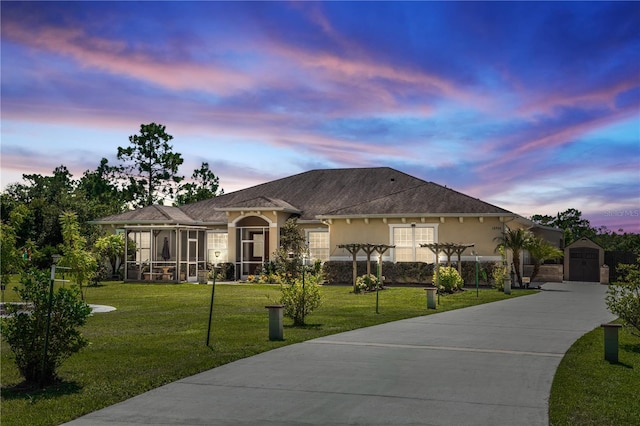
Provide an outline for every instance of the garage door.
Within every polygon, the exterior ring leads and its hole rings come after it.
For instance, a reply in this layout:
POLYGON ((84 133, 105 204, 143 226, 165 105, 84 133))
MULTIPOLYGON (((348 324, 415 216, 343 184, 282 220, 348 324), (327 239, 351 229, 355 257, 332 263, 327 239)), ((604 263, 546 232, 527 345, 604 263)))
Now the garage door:
POLYGON ((570 248, 569 276, 569 280, 573 281, 599 282, 599 250, 592 248, 570 248))

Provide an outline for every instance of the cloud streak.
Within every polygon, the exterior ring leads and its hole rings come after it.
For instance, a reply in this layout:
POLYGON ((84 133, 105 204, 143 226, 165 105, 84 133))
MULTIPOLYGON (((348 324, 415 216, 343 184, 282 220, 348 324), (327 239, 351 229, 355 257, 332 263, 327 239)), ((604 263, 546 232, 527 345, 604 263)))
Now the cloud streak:
POLYGON ((640 223, 606 213, 607 209, 632 209, 640 205, 640 29, 640 9, 629 3, 412 2, 340 3, 159 2, 155 3, 48 2, 44 3, 2 2, 2 185, 24 173, 50 173, 61 161, 76 175, 98 164, 101 156, 111 158, 143 122, 165 123, 188 167, 197 168, 202 161, 209 162, 227 192, 315 167, 358 167, 391 166, 523 214, 554 214, 559 210, 578 208, 599 224, 621 223, 640 233, 640 223))

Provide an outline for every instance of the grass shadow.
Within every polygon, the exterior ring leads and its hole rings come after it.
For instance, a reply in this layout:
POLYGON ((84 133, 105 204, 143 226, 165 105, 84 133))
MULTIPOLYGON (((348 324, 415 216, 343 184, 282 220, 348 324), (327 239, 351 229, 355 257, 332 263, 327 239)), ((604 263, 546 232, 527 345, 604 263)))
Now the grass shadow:
POLYGON ((609 364, 613 366, 619 366, 628 369, 633 369, 633 366, 619 361, 615 362, 613 362, 609 361, 609 364))
POLYGON ((320 329, 322 328, 324 324, 307 324, 300 326, 291 324, 283 325, 284 329, 320 329))
POLYGON ((638 344, 621 344, 620 347, 622 350, 626 351, 640 354, 640 343, 636 343, 638 344))
POLYGON ((42 400, 53 399, 65 395, 80 393, 83 387, 75 381, 68 381, 60 380, 46 387, 42 388, 22 382, 12 386, 4 386, 0 388, 1 399, 4 401, 13 400, 26 400, 32 403, 42 400))

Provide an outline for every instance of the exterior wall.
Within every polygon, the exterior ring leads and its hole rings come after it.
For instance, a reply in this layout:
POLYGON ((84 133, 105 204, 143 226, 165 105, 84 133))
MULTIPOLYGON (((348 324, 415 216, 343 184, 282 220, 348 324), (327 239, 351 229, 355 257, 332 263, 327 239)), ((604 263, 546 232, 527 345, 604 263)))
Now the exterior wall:
MULTIPOLYGON (((477 251, 481 261, 495 261, 500 260, 500 255, 494 251, 497 243, 494 239, 502 234, 503 224, 498 217, 491 217, 483 218, 482 223, 478 217, 463 217, 461 222, 458 217, 428 218, 406 217, 404 221, 400 218, 389 218, 385 221, 381 218, 373 218, 366 220, 362 218, 352 219, 337 219, 331 220, 329 226, 330 234, 331 256, 332 260, 344 260, 351 259, 351 255, 344 249, 338 249, 337 245, 353 243, 391 244, 391 225, 401 224, 408 226, 413 223, 417 226, 433 226, 435 230, 435 242, 472 243, 476 246, 464 252, 462 256, 462 260, 474 260, 475 258, 471 253, 472 249, 477 251)), ((385 253, 384 260, 392 260, 392 253, 385 253)), ((358 259, 366 259, 366 255, 362 252, 358 254, 358 259)))
POLYGON ((498 217, 493 217, 483 218, 481 223, 479 217, 463 217, 461 223, 459 218, 455 217, 446 217, 439 227, 438 242, 467 243, 474 244, 474 247, 466 250, 462 256, 462 260, 474 260, 471 251, 476 251, 483 261, 500 261, 500 254, 494 250, 498 243, 496 239, 502 235, 503 229, 503 224, 498 217))

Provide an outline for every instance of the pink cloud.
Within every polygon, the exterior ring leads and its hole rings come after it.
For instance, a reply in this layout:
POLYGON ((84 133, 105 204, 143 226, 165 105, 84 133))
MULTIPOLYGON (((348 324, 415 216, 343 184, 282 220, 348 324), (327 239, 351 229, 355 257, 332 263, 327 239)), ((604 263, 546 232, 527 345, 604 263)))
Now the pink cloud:
POLYGON ((219 64, 207 66, 176 61, 170 63, 159 61, 143 52, 130 52, 125 42, 91 37, 82 30, 78 29, 45 27, 41 28, 27 28, 11 22, 3 23, 2 32, 3 36, 31 47, 71 57, 83 66, 101 69, 108 72, 146 81, 174 90, 197 89, 223 94, 246 88, 252 85, 252 80, 239 70, 226 68, 219 64))
MULTIPOLYGON (((507 150, 493 161, 489 161, 479 166, 475 170, 480 174, 492 169, 501 168, 510 163, 543 151, 571 143, 581 136, 593 130, 624 120, 637 114, 634 108, 629 109, 616 111, 608 115, 601 116, 587 121, 576 124, 570 124, 565 127, 555 130, 548 134, 541 136, 535 136, 528 140, 521 136, 526 132, 520 132, 516 139, 526 139, 524 140, 514 140, 514 137, 509 136, 498 140, 494 143, 490 143, 486 148, 492 151, 500 152, 499 147, 507 150)), ((539 131, 539 127, 535 127, 535 131, 539 131)))

